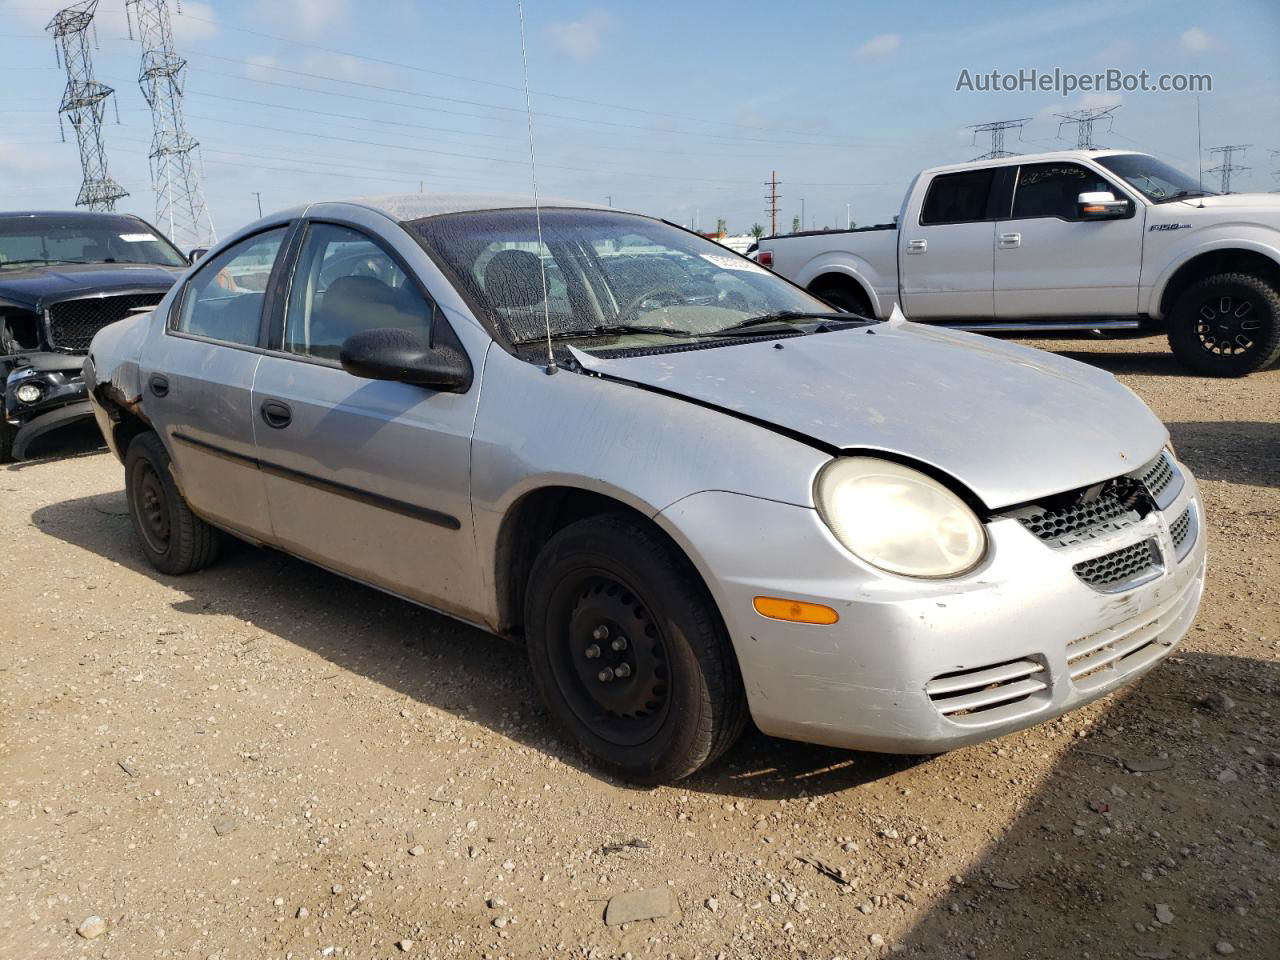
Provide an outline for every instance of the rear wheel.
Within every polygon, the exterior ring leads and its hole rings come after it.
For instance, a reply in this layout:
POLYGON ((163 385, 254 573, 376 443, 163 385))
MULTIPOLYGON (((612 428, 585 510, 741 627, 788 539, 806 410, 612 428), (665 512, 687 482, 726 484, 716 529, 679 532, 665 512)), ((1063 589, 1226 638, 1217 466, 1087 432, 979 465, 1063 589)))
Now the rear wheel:
POLYGON ((548 709, 559 726, 599 764, 625 779, 646 783, 671 782, 690 774, 719 757, 736 739, 747 721, 745 698, 732 649, 715 605, 691 564, 661 533, 640 519, 608 514, 582 520, 557 533, 539 552, 526 594, 525 625, 532 671, 548 709))
POLYGON ((178 489, 170 471, 170 457, 155 432, 148 431, 134 437, 125 456, 126 492, 130 516, 138 539, 149 562, 160 572, 173 575, 190 573, 208 566, 216 557, 221 535, 219 531, 192 513, 178 489))
POLYGON ((1172 352, 1183 364, 1201 375, 1221 377, 1240 377, 1267 367, 1280 358, 1280 296, 1266 280, 1247 274, 1217 274, 1201 280, 1183 292, 1174 305, 1169 319, 1168 336, 1172 352))
POLYGON ((873 318, 872 308, 866 293, 853 281, 836 281, 828 280, 815 283, 811 289, 812 293, 841 310, 868 318, 873 318))

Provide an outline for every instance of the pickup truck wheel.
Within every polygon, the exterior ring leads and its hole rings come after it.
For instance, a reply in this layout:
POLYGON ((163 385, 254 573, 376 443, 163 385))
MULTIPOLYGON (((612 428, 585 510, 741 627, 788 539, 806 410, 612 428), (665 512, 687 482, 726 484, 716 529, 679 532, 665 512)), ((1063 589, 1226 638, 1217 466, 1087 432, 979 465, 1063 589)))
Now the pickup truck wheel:
POLYGON ((13 462, 13 443, 17 432, 4 418, 4 411, 0 406, 0 464, 13 462))
POLYGON ((1207 277, 1188 288, 1175 303, 1169 321, 1168 337, 1173 354, 1185 365, 1202 376, 1239 377, 1268 367, 1280 357, 1280 296, 1272 286, 1261 278, 1249 274, 1227 273, 1207 277))
POLYGON ((624 779, 649 784, 677 781, 716 759, 736 740, 747 720, 745 697, 733 652, 715 605, 689 561, 658 531, 642 521, 616 514, 585 518, 554 535, 539 553, 526 591, 525 616, 527 646, 534 678, 556 724, 600 765, 624 779))
POLYGON ((815 283, 811 288, 810 292, 841 310, 868 318, 874 317, 871 305, 864 291, 852 282, 828 282, 815 283))
POLYGON ((178 489, 170 471, 170 458, 158 436, 149 430, 135 437, 129 446, 125 458, 126 494, 131 520, 144 553, 153 567, 165 574, 178 575, 194 572, 211 564, 216 556, 221 537, 220 532, 192 513, 178 489))

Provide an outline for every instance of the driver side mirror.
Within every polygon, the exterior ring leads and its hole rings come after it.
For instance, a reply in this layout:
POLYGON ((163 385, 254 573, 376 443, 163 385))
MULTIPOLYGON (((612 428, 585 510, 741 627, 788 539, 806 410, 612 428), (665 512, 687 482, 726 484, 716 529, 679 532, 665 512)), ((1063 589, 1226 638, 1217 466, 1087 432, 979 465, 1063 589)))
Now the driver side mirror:
POLYGON ((368 379, 394 381, 418 385, 445 392, 465 393, 472 379, 471 365, 461 349, 448 343, 438 342, 433 348, 421 337, 409 331, 395 328, 384 328, 364 331, 352 335, 343 342, 339 356, 341 367, 352 375, 368 379))
POLYGON ((208 248, 192 248, 188 254, 188 263, 193 264, 203 257, 208 253, 208 248))
POLYGON ((1107 191, 1079 193, 1077 200, 1077 214, 1081 220, 1096 220, 1121 218, 1129 215, 1130 203, 1127 199, 1117 199, 1113 193, 1107 191))

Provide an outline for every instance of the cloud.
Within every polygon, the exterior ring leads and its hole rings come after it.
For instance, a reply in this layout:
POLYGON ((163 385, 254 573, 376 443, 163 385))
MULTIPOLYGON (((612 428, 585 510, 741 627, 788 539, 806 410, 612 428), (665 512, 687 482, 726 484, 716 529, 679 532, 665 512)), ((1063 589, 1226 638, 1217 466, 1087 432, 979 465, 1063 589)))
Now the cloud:
POLYGON ((244 72, 247 77, 257 80, 277 80, 279 75, 274 68, 279 66, 279 60, 276 56, 269 54, 257 54, 249 57, 245 62, 244 72))
POLYGON ((595 12, 577 20, 554 23, 549 25, 546 32, 552 47, 563 56, 575 60, 589 60, 599 53, 604 35, 613 28, 613 17, 606 12, 595 12))
POLYGON ((209 4, 184 0, 180 12, 171 5, 171 22, 175 38, 181 50, 181 44, 200 40, 217 34, 219 29, 214 8, 209 4))
POLYGON ((1182 33, 1180 37, 1181 43, 1184 49, 1194 52, 1204 51, 1215 44, 1215 38, 1201 27, 1192 27, 1182 33))
POLYGON ((31 144, 0 138, 0 172, 7 178, 39 177, 43 175, 68 173, 79 164, 74 160, 75 148, 66 149, 60 144, 49 146, 31 144))
POLYGON ((890 56, 900 48, 902 37, 898 34, 882 34, 873 37, 854 51, 854 58, 861 60, 878 59, 890 56))
POLYGON ((346 19, 348 12, 348 0, 276 0, 262 6, 270 20, 287 25, 294 33, 313 39, 320 36, 332 27, 346 19))

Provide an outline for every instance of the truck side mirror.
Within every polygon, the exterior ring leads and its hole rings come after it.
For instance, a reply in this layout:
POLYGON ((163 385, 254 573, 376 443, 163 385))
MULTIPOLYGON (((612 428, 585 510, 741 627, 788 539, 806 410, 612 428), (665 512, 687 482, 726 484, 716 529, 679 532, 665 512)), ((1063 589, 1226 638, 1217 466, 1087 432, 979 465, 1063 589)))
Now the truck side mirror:
POLYGON ((1129 201, 1125 199, 1117 199, 1112 192, 1087 192, 1079 194, 1077 200, 1077 213, 1079 218, 1083 220, 1096 220, 1122 218, 1129 214, 1129 201))
POLYGON ((189 264, 193 264, 208 253, 208 248, 193 248, 188 255, 188 260, 189 264))

